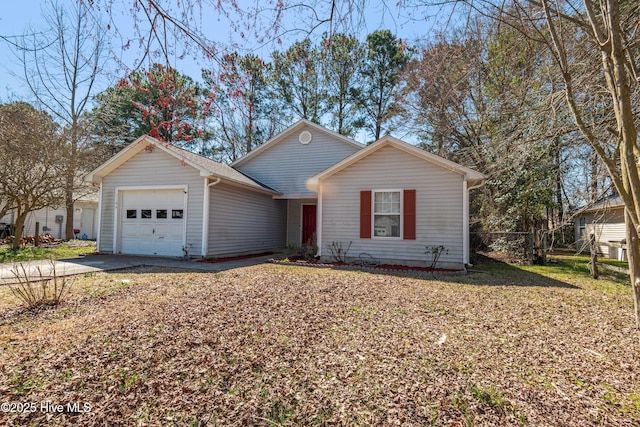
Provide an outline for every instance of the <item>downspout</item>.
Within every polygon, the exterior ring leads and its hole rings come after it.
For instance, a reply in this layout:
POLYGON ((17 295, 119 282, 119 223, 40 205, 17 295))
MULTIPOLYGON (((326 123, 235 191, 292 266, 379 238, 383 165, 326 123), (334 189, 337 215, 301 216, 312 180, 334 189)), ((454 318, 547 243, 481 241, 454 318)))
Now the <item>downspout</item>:
POLYGON ((470 229, 469 220, 469 191, 473 189, 481 187, 483 185, 483 181, 481 180, 474 185, 469 186, 465 175, 463 182, 463 261, 466 266, 471 267, 473 266, 469 263, 469 227, 470 229))
POLYGON ((322 186, 320 182, 318 185, 318 189, 317 193, 318 193, 317 209, 316 218, 317 222, 316 229, 317 227, 316 243, 318 248, 317 252, 316 257, 322 257, 322 229, 323 217, 322 212, 323 214, 322 191, 322 186))
POLYGON ((204 191, 203 214, 202 243, 202 249, 201 253, 202 257, 206 257, 208 250, 208 239, 209 223, 210 201, 210 188, 220 183, 221 179, 220 177, 216 177, 215 181, 208 182, 209 178, 205 178, 204 183, 204 191))
MULTIPOLYGON (((98 205, 97 211, 98 213, 97 218, 97 222, 96 229, 97 227, 96 238, 96 250, 100 253, 101 235, 102 215, 103 201, 102 203, 103 189, 103 184, 101 179, 99 186, 98 199, 98 205)), ((115 240, 115 235, 114 238, 115 240)))
POLYGON ((463 181, 463 185, 462 189, 463 193, 463 264, 466 266, 470 266, 469 261, 469 201, 468 184, 466 178, 463 181))

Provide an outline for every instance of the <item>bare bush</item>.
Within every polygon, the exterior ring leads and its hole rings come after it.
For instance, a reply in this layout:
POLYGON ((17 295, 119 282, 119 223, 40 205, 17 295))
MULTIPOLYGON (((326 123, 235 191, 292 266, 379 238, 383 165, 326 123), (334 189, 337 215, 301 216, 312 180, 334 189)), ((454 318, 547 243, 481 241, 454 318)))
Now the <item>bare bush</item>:
POLYGON ((342 242, 338 241, 333 241, 328 248, 331 255, 335 262, 342 262, 346 263, 347 259, 347 255, 353 242, 349 241, 346 245, 342 242))
POLYGON ((30 309, 34 309, 43 306, 55 306, 63 302, 65 296, 71 288, 72 281, 65 277, 57 274, 55 261, 50 259, 50 271, 48 275, 42 270, 41 266, 37 266, 33 272, 28 263, 21 263, 12 268, 12 273, 18 283, 9 285, 11 292, 25 305, 30 309))

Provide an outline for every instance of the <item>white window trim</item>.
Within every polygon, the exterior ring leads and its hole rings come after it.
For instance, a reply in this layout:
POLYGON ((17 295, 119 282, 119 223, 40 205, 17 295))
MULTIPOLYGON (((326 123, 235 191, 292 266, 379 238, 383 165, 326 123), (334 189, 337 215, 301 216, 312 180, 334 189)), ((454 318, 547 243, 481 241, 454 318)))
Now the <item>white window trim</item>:
MULTIPOLYGON (((403 240, 404 224, 404 189, 375 189, 371 191, 371 235, 371 239, 388 241, 399 240, 403 240), (375 193, 381 193, 385 192, 398 192, 400 195, 400 210, 399 214, 400 218, 399 225, 400 228, 398 237, 394 236, 375 236, 375 218, 376 214, 375 209, 375 193)), ((386 215, 382 213, 378 215, 386 215)))

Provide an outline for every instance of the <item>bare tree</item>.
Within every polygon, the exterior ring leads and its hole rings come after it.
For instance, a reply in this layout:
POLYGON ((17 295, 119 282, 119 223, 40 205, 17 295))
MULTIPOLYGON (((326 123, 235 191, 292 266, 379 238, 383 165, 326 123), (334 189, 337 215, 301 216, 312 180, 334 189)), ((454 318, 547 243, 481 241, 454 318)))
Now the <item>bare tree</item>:
POLYGON ((49 115, 35 109, 29 103, 18 102, 0 106, 0 152, 5 153, 0 163, 0 193, 5 204, 15 210, 15 236, 12 247, 17 250, 20 246, 23 227, 28 214, 35 210, 60 204, 64 199, 64 164, 62 160, 67 154, 66 146, 58 131, 58 127, 49 115))
POLYGON ((47 32, 24 37, 19 50, 24 73, 24 79, 38 103, 44 109, 64 128, 63 134, 68 148, 68 155, 65 161, 65 180, 64 185, 66 214, 67 218, 65 232, 66 239, 73 239, 73 220, 74 192, 81 182, 82 171, 86 169, 81 161, 84 140, 81 119, 94 93, 94 87, 103 63, 104 31, 88 12, 87 6, 83 1, 64 7, 53 3, 45 16, 47 32))
MULTIPOLYGON (((640 95, 640 42, 637 34, 640 27, 640 3, 615 0, 514 0, 509 3, 497 3, 490 0, 470 0, 465 3, 473 12, 496 19, 519 30, 522 35, 535 40, 544 45, 552 56, 556 69, 560 72, 562 85, 555 90, 563 96, 575 125, 603 163, 614 186, 624 203, 630 276, 634 294, 636 324, 640 329, 640 184, 638 130, 640 121, 633 107, 640 95)), ((422 5, 429 3, 418 1, 422 5)))
MULTIPOLYGON (((476 19, 463 29, 440 35, 412 59, 406 70, 406 111, 412 115, 405 121, 413 126, 410 131, 420 140, 423 148, 482 171, 488 177, 485 185, 474 193, 470 219, 475 231, 534 232, 539 235, 554 220, 564 203, 562 195, 563 163, 560 156, 564 151, 563 125, 552 112, 559 110, 551 89, 557 76, 548 74, 548 57, 537 43, 522 37, 512 28, 490 19, 476 19)), ((517 251, 514 242, 494 242, 494 248, 511 252, 517 251)), ((545 262, 540 250, 535 262, 545 262)))
MULTIPOLYGON (((114 35, 122 39, 122 44, 126 49, 138 46, 144 53, 137 62, 138 66, 151 56, 155 62, 164 60, 168 65, 172 58, 182 58, 191 53, 203 54, 205 58, 220 63, 226 50, 238 50, 238 45, 228 46, 207 36, 207 29, 216 21, 227 27, 236 42, 251 41, 253 45, 279 44, 285 38, 303 39, 315 32, 332 34, 339 32, 348 34, 353 33, 363 25, 366 0, 352 0, 340 2, 333 0, 320 0, 308 2, 267 1, 242 4, 234 0, 221 0, 217 1, 197 0, 178 1, 170 0, 149 0, 132 2, 128 0, 92 0, 88 2, 95 12, 109 14, 110 20, 108 26, 114 35), (133 33, 129 28, 121 28, 119 20, 115 19, 117 11, 124 11, 134 19, 133 33), (294 15, 293 21, 285 19, 294 15)), ((382 10, 387 13, 387 7, 383 5, 382 10)))

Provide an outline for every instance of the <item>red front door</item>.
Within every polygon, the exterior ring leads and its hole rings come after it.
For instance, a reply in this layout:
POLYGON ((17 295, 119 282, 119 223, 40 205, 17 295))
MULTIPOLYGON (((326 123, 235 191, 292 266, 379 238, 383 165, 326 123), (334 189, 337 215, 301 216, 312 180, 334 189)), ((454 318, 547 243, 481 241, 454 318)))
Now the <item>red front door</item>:
POLYGON ((316 238, 316 205, 303 205, 302 220, 302 245, 311 245, 315 244, 316 238))

